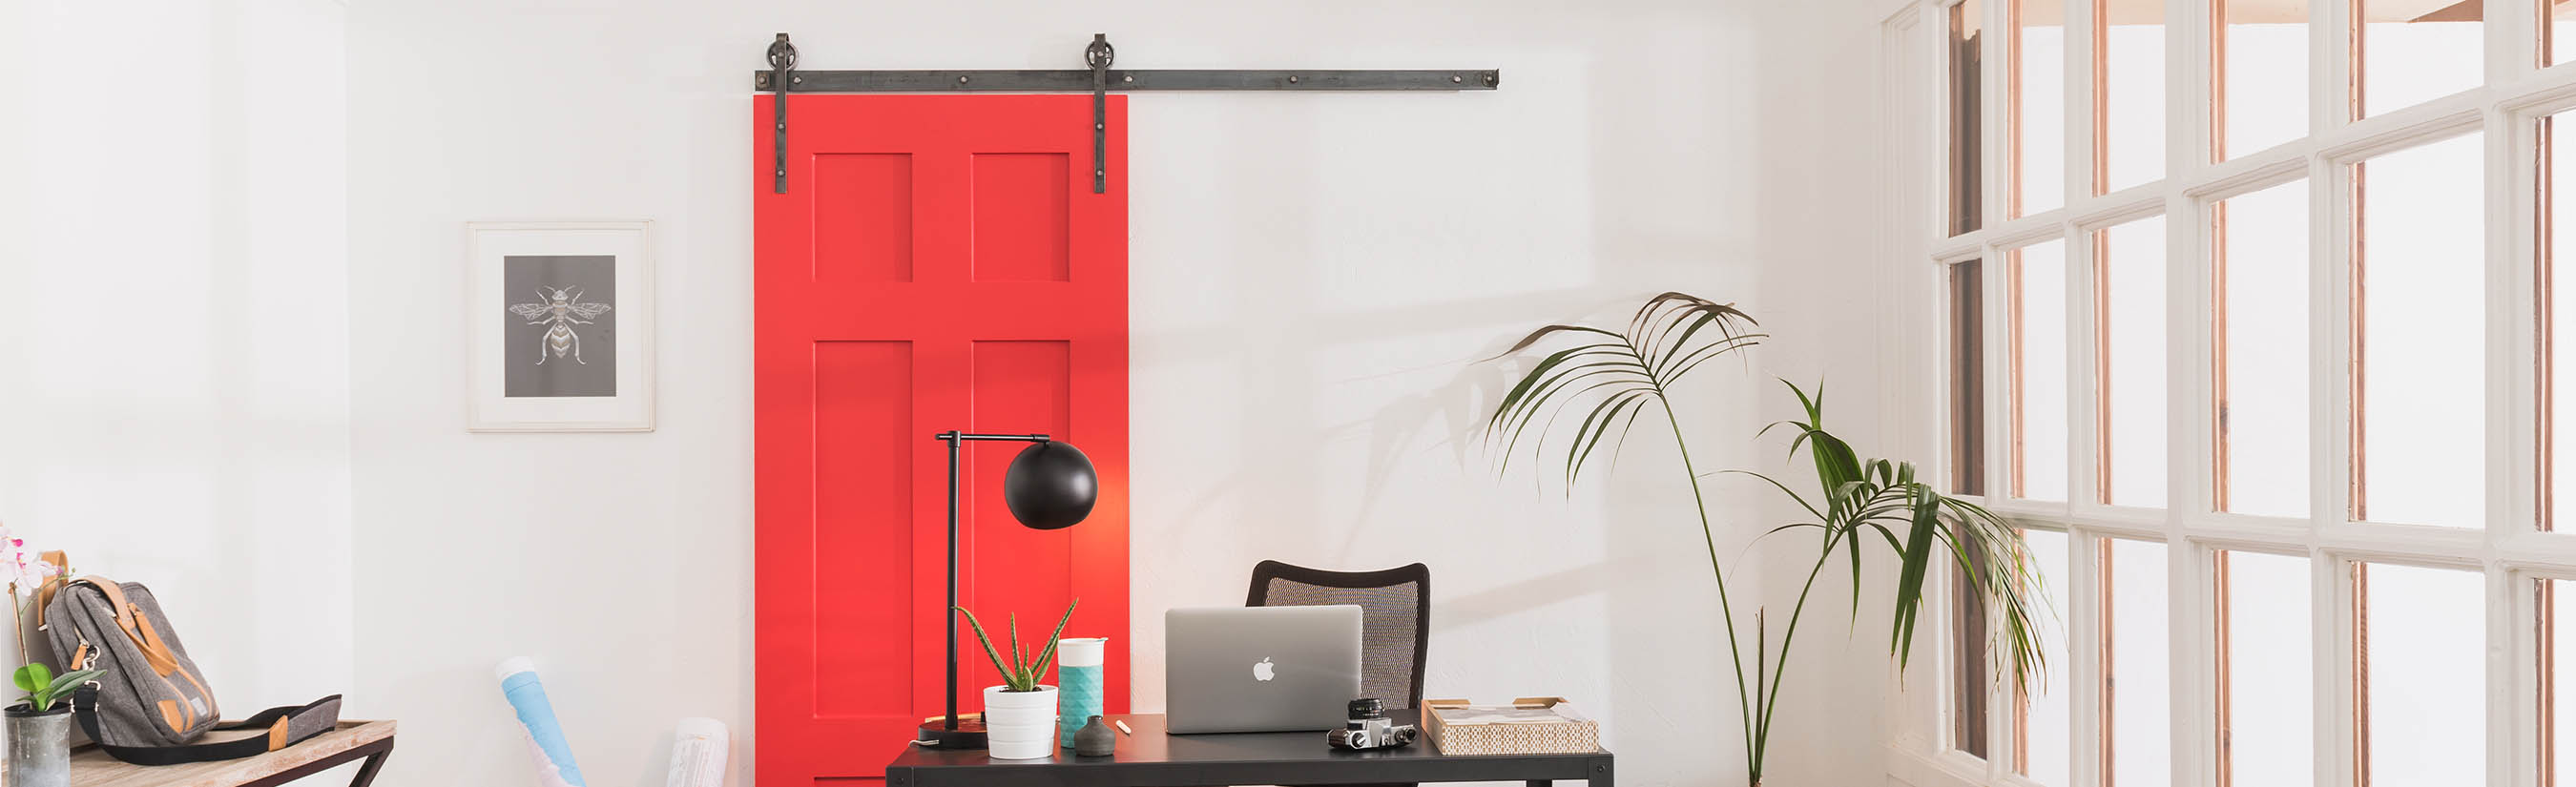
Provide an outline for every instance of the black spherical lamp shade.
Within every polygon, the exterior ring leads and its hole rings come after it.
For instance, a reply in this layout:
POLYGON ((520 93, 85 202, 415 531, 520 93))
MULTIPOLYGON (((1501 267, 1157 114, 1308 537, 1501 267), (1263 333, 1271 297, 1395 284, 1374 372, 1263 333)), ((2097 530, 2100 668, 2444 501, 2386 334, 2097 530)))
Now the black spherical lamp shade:
POLYGON ((1095 467, 1085 454, 1073 446, 1062 442, 1036 442, 1017 455, 1008 468, 1003 484, 1005 501, 1013 516, 1029 528, 1045 530, 1066 528, 1083 521, 1094 507, 1099 489, 1095 467))

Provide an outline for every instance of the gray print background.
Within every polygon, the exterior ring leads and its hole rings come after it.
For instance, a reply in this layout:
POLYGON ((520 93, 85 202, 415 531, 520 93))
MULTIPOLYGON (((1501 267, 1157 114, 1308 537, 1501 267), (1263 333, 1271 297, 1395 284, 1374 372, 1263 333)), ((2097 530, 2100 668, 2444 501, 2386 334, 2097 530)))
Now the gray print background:
POLYGON ((615 263, 614 255, 530 255, 504 256, 500 313, 493 317, 504 321, 505 397, 604 397, 617 395, 617 327, 615 263), (570 324, 575 344, 557 357, 546 335, 557 324, 549 307, 552 294, 559 289, 579 296, 569 303, 606 305, 610 308, 591 317, 572 316, 587 322, 570 324))

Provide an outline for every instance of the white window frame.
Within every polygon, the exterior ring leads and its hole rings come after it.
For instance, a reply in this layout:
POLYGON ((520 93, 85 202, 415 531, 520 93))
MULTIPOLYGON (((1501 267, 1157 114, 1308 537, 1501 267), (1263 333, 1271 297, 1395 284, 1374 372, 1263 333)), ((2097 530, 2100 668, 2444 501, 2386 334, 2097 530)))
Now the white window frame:
MULTIPOLYGON (((1962 235, 1946 234, 1948 13, 1960 0, 1885 0, 1879 82, 1889 259, 1899 272, 1881 297, 1884 341, 1911 348, 1880 401, 1881 423, 1911 425, 1886 435, 1893 449, 1932 459, 1932 478, 1949 478, 1944 267, 1959 260, 1983 260, 1986 504, 2026 526, 2069 533, 2068 609, 2060 611, 2070 641, 2098 644, 2098 540, 2119 536, 2167 543, 2171 610, 2172 766, 2176 784, 2215 787, 2217 759, 2212 554, 2230 548, 2310 558, 2317 785, 2353 785, 2357 776, 2350 564, 2361 561, 2475 570, 2484 577, 2488 743, 2483 784, 2540 786, 2535 579, 2576 579, 2576 525, 2538 533, 2537 429, 2534 128, 2539 117, 2576 107, 2576 64, 2546 68, 2537 65, 2541 0, 2486 0, 2483 86, 2354 121, 2339 86, 2349 84, 2348 0, 2311 0, 2309 136, 2214 164, 2210 160, 2210 1, 2166 0, 2166 172, 2162 179, 2105 195, 2092 194, 2091 35, 2067 36, 2064 207, 2019 218, 2004 217, 2005 0, 1988 0, 1983 22, 1981 227, 1962 235), (2350 472, 2348 360, 2348 164, 2380 154, 2469 132, 2482 132, 2485 152, 2486 527, 2473 529, 2346 521, 2350 472), (2208 206, 2227 197, 2303 179, 2310 192, 2310 516, 2298 520, 2213 512, 2208 206), (2153 213, 2167 216, 2167 509, 2153 510, 2096 505, 2091 231, 2153 213), (2003 250, 2054 237, 2067 241, 2068 504, 2007 500, 2003 250)), ((1957 654, 1942 643, 1891 698, 1890 775, 1912 785, 2031 785, 2010 772, 2010 689, 1989 686, 1989 759, 1971 757, 1951 747, 1947 688, 1957 654)), ((2073 784, 2098 786, 2098 686, 2098 649, 2087 645, 2053 655, 2067 660, 2074 716, 2073 784)), ((2090 30, 2092 2, 2068 0, 2068 29, 2090 30)), ((1956 612, 1944 601, 1928 611, 1929 630, 1946 633, 1956 612)))

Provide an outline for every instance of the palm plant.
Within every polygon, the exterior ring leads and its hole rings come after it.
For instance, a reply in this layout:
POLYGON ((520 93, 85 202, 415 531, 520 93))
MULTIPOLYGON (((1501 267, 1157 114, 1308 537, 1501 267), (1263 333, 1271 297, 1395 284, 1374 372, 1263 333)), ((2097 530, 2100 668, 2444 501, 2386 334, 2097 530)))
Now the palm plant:
MULTIPOLYGON (((1846 444, 1821 429, 1821 401, 1799 392, 1808 420, 1784 422, 1799 428, 1790 450, 1807 449, 1815 463, 1827 506, 1820 508, 1791 492, 1816 521, 1793 523, 1772 532, 1817 527, 1826 538, 1776 651, 1769 648, 1763 612, 1756 610, 1754 669, 1745 670, 1743 646, 1704 493, 1669 393, 1675 385, 1706 362, 1760 344, 1757 321, 1732 305, 1670 291, 1648 299, 1621 329, 1571 324, 1546 325, 1531 332, 1495 359, 1518 355, 1545 342, 1554 348, 1521 375, 1486 422, 1488 444, 1501 450, 1505 471, 1527 437, 1533 457, 1561 457, 1568 490, 1597 456, 1616 456, 1633 423, 1648 411, 1659 413, 1670 428, 1690 487, 1716 585, 1736 685, 1749 785, 1759 785, 1788 652, 1809 593, 1828 559, 1839 549, 1851 559, 1854 594, 1851 614, 1857 622, 1862 540, 1877 535, 1902 559, 1889 647, 1900 663, 1907 662, 1933 549, 1942 548, 1963 568, 1978 599, 2001 598, 2017 682, 2034 673, 2040 656, 2033 633, 2037 578, 2017 532, 1980 507, 1941 495, 1929 485, 1914 481, 1912 467, 1859 462, 1846 444), (1560 418, 1579 405, 1584 415, 1569 434, 1556 428, 1560 418), (1614 432, 1619 438, 1607 454, 1596 454, 1599 445, 1614 432)), ((1786 493, 1790 488, 1763 476, 1786 493)))
POLYGON ((1754 476, 1775 486, 1814 518, 1780 526, 1765 535, 1813 527, 1823 537, 1815 560, 1802 585, 1778 648, 1782 658, 1770 672, 1764 695, 1755 699, 1755 749, 1766 746, 1788 653, 1808 599, 1823 568, 1841 548, 1850 565, 1852 621, 1858 622, 1861 591, 1863 542, 1883 542, 1899 560, 1888 648, 1901 666, 1910 663, 1910 650, 1935 552, 1953 561, 1978 603, 2001 614, 1997 639, 2010 663, 2016 688, 2027 692, 2031 678, 2043 674, 2044 658, 2037 622, 2045 612, 2042 579, 2019 530, 1981 506, 1945 495, 1917 477, 1912 463, 1860 459, 1849 445, 1823 428, 1823 387, 1813 395, 1783 380, 1800 402, 1806 419, 1775 422, 1762 431, 1787 426, 1798 432, 1788 449, 1792 460, 1805 447, 1816 474, 1822 506, 1772 477, 1751 471, 1720 471, 1754 476))

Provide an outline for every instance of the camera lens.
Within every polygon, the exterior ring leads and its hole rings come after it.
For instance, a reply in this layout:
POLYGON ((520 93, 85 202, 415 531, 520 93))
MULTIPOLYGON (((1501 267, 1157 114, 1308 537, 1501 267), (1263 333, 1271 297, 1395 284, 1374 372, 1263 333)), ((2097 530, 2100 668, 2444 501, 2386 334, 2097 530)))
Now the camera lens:
POLYGON ((1384 715, 1384 708, 1382 700, 1375 698, 1362 698, 1351 701, 1348 706, 1348 714, 1350 719, 1364 719, 1378 717, 1384 715))

